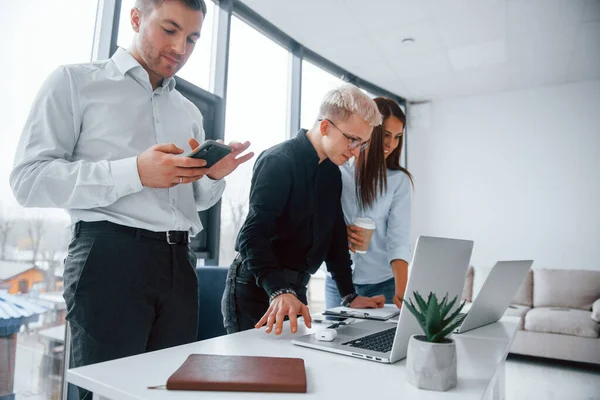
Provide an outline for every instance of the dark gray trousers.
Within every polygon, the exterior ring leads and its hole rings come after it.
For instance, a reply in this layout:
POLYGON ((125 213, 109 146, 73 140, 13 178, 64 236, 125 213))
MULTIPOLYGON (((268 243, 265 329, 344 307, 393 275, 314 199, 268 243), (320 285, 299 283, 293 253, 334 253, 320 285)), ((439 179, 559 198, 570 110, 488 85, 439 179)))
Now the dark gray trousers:
MULTIPOLYGON (((76 224, 65 262, 64 281, 64 296, 67 307, 67 316, 71 329, 71 349, 70 368, 78 367, 192 342, 196 340, 198 323, 198 298, 197 277, 195 271, 196 257, 187 244, 169 244, 164 240, 143 236, 143 230, 130 228, 105 222, 76 224)), ((81 389, 78 398, 91 400, 93 394, 81 389)))

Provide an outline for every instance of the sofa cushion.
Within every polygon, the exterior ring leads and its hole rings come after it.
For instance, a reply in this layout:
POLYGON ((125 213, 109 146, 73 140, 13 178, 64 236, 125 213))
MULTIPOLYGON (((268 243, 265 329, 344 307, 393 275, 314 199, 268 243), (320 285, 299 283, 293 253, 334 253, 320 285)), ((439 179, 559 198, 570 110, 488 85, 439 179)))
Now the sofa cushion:
POLYGON ((473 266, 469 266, 466 276, 465 283, 463 289, 462 295, 461 296, 461 300, 465 301, 470 302, 472 301, 473 285, 474 274, 474 270, 473 266))
POLYGON ((531 307, 519 305, 511 304, 507 309, 504 314, 504 316, 515 317, 519 317, 520 321, 518 327, 519 330, 523 329, 524 323, 524 318, 528 311, 531 310, 531 307))
POLYGON ((520 286, 511 302, 512 304, 516 304, 531 307, 533 306, 533 271, 530 269, 528 272, 526 277, 520 286))
POLYGON ((592 309, 592 313, 591 318, 595 321, 600 323, 600 299, 597 299, 593 304, 592 309))
POLYGON ((542 307, 540 308, 535 308, 527 312, 525 316, 524 329, 528 331, 562 334, 583 337, 597 338, 599 335, 599 324, 590 318, 591 311, 562 308, 552 308, 542 307))
POLYGON ((533 284, 534 288, 533 295, 533 300, 534 307, 560 307, 584 310, 591 310, 592 303, 600 297, 600 271, 582 270, 566 270, 534 269, 533 276, 533 284))

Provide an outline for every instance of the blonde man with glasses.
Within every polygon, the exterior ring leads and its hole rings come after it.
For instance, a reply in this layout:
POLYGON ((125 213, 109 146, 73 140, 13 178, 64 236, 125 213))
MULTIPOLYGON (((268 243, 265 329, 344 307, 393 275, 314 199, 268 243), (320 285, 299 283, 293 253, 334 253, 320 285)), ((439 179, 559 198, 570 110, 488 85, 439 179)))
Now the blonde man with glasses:
POLYGON ((297 332, 297 315, 303 315, 306 326, 310 327, 311 319, 307 305, 306 284, 324 261, 336 284, 343 303, 356 308, 381 308, 385 301, 384 296, 368 297, 358 296, 354 290, 346 230, 340 200, 342 185, 339 167, 367 147, 373 127, 381 124, 381 116, 374 101, 353 85, 346 84, 327 93, 322 102, 318 119, 309 131, 301 130, 296 137, 263 152, 256 162, 252 179, 248 215, 237 238, 236 249, 239 253, 230 268, 222 304, 225 327, 229 333, 266 326, 266 333, 282 334, 284 318, 289 318, 291 333, 297 332))

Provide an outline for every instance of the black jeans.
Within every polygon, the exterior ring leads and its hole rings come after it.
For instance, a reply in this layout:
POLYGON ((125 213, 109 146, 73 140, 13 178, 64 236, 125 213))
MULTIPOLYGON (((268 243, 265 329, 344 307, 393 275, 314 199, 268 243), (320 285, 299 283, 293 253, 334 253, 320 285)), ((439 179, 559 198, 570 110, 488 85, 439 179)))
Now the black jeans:
MULTIPOLYGON (((69 248, 64 271, 64 296, 67 307, 67 316, 71 329, 71 351, 70 368, 78 367, 192 342, 196 340, 198 321, 198 298, 197 279, 195 271, 196 257, 185 243, 169 245, 166 241, 142 236, 142 231, 105 222, 77 224, 69 248)), ((78 396, 82 399, 91 399, 93 394, 81 389, 78 396)))
MULTIPOLYGON (((263 288, 257 285, 255 278, 246 268, 239 255, 233 262, 229 269, 222 301, 222 312, 224 319, 224 326, 229 334, 245 330, 252 329, 258 322, 269 308, 269 297, 263 288)), ((295 290, 300 301, 307 305, 306 286, 310 277, 309 273, 298 273, 294 271, 284 270, 284 272, 291 288, 295 290)))

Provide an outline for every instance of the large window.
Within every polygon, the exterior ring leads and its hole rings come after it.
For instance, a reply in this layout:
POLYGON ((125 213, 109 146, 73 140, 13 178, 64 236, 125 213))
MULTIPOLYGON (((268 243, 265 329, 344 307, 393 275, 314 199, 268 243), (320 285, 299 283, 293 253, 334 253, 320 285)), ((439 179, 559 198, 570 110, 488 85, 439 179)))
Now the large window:
POLYGON ((227 109, 225 132, 225 142, 236 140, 242 142, 248 140, 252 143, 251 148, 256 155, 252 160, 244 164, 227 178, 227 187, 222 199, 219 265, 229 265, 235 255, 234 245, 237 234, 246 217, 252 169, 255 160, 262 151, 288 138, 287 125, 288 51, 284 49, 237 18, 231 17, 231 37, 226 105, 227 109))
MULTIPOLYGON (((213 23, 217 9, 211 0, 205 1, 207 8, 207 14, 202 26, 200 39, 197 42, 194 51, 182 69, 176 75, 205 90, 209 91, 210 72, 213 37, 213 23)), ((130 21, 130 13, 135 3, 135 0, 122 0, 121 6, 117 45, 126 49, 130 46, 134 33, 130 21)))
POLYGON ((97 8, 97 0, 32 0, 0 2, 0 32, 4 40, 2 61, 0 68, 4 89, 8 94, 0 98, 0 107, 2 118, 2 145, 0 151, 0 287, 1 302, 0 335, 0 399, 15 393, 17 399, 58 399, 60 394, 63 353, 65 307, 62 298, 62 265, 69 239, 68 218, 64 211, 44 209, 22 209, 15 201, 8 183, 17 143, 32 102, 41 85, 51 71, 62 64, 90 62, 97 8), (19 332, 12 333, 6 326, 9 298, 17 302, 26 302, 24 307, 39 310, 39 319, 22 325, 19 332), (43 311, 36 306, 43 306, 43 311))
POLYGON ((310 129, 316 120, 318 115, 319 107, 324 96, 328 91, 337 87, 344 83, 341 79, 327 72, 307 61, 303 60, 302 72, 301 119, 301 127, 305 129, 310 129))

